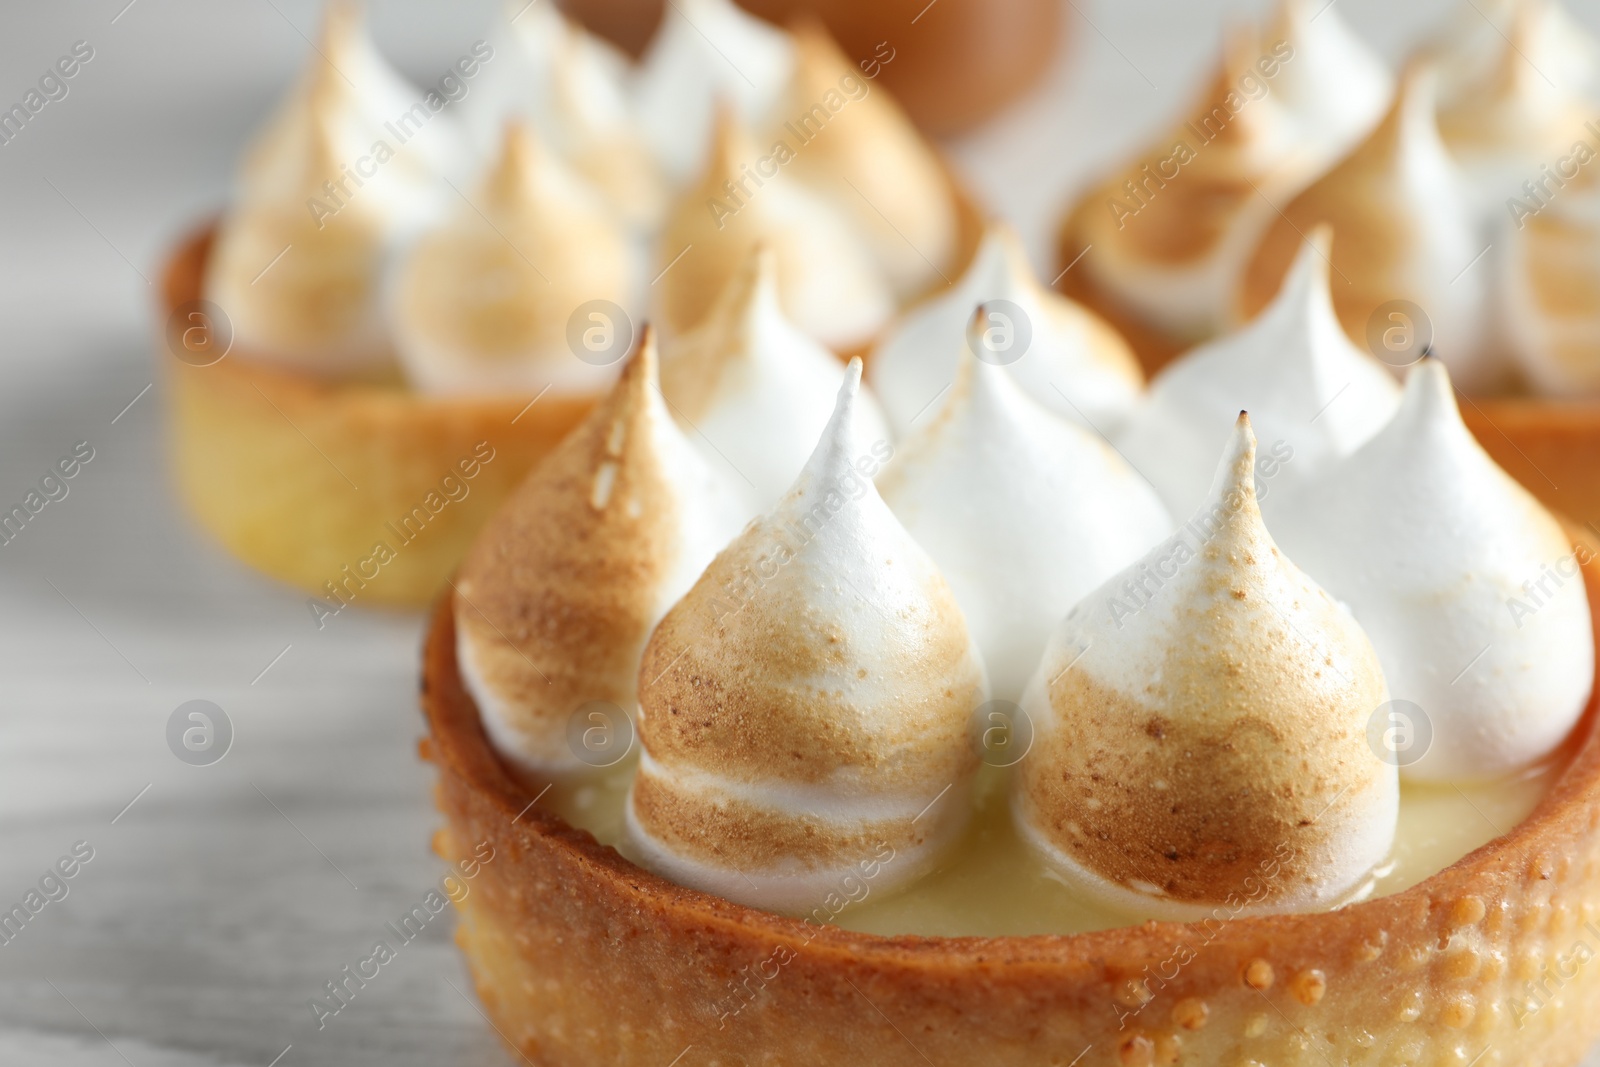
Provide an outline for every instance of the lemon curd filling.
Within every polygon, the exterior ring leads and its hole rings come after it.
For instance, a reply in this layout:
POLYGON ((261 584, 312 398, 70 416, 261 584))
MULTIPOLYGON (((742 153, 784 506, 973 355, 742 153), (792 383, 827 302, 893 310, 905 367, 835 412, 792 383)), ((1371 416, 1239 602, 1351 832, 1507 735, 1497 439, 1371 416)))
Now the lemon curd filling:
MULTIPOLYGON (((884 856, 863 857, 862 875, 843 877, 831 896, 823 894, 807 914, 850 930, 883 935, 990 936, 1079 933, 1134 925, 1147 917, 1116 911, 1087 900, 1067 887, 1017 835, 1008 806, 1008 771, 987 767, 977 782, 973 819, 961 841, 944 854, 933 871, 903 890, 883 893, 873 882, 884 856)), ((1354 899, 1397 893, 1431 876, 1517 825, 1533 811, 1563 769, 1565 759, 1549 761, 1512 777, 1476 784, 1403 784, 1394 848, 1354 899)), ((640 858, 625 837, 624 810, 636 763, 631 759, 586 782, 553 786, 540 804, 638 864, 640 858)), ((1219 902, 1224 918, 1230 909, 1219 902)))

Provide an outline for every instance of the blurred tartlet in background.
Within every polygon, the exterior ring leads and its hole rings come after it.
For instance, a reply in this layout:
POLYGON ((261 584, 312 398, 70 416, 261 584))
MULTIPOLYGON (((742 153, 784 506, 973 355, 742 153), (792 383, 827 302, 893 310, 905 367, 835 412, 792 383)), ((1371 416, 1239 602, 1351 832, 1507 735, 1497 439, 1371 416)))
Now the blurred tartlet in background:
POLYGON ((1592 225, 1597 184, 1585 167, 1600 151, 1594 92, 1600 83, 1600 47, 1552 0, 1514 0, 1468 5, 1393 78, 1333 11, 1301 0, 1285 0, 1267 28, 1233 34, 1216 73, 1175 128, 1126 166, 1082 194, 1059 231, 1060 288, 1116 324, 1152 373, 1182 352, 1248 320, 1272 299, 1307 235, 1321 223, 1333 228, 1327 259, 1334 308, 1346 334, 1394 370, 1429 352, 1440 357, 1465 395, 1464 416, 1492 455, 1550 504, 1584 521, 1600 519, 1600 337, 1591 324, 1600 299, 1600 234, 1592 225))
POLYGON ((407 85, 373 47, 355 4, 330 4, 315 55, 242 161, 231 205, 178 248, 166 267, 164 307, 173 379, 173 450, 181 492, 200 521, 247 563, 314 593, 317 617, 351 603, 419 604, 432 597, 498 502, 609 388, 647 318, 659 322, 665 355, 712 310, 712 300, 761 246, 773 260, 777 300, 799 329, 836 352, 865 352, 901 309, 958 276, 978 242, 982 220, 939 156, 876 80, 882 62, 852 63, 815 21, 780 30, 722 0, 688 0, 673 8, 637 63, 551 7, 507 1, 496 24, 425 90, 407 85))

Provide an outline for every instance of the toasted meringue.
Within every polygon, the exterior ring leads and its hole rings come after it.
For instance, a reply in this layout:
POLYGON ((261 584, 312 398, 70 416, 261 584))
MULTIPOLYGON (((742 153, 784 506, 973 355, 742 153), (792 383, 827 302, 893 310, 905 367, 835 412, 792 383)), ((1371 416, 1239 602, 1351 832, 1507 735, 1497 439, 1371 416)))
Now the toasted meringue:
POLYGON ((1590 613, 1572 544, 1550 514, 1489 458, 1460 420, 1448 373, 1437 360, 1425 360, 1411 371, 1399 413, 1368 445, 1287 494, 1276 527, 1282 547, 1351 609, 1372 638, 1394 698, 1416 704, 1431 725, 1431 747, 1404 760, 1401 773, 1412 779, 1457 781, 1493 778, 1528 765, 1550 753, 1574 726, 1586 706, 1593 680, 1594 654, 1590 613))
POLYGON ((1526 16, 1530 33, 1521 47, 1524 55, 1552 84, 1564 90, 1589 93, 1600 86, 1600 44, 1555 0, 1467 0, 1458 4, 1454 16, 1428 50, 1439 68, 1439 98, 1446 107, 1453 106, 1461 95, 1489 77, 1502 60, 1506 42, 1517 30, 1517 22, 1526 16))
POLYGON ((641 60, 636 81, 637 111, 645 133, 669 177, 680 184, 694 178, 713 142, 714 121, 719 102, 730 103, 744 124, 760 127, 767 122, 790 77, 794 62, 792 43, 785 32, 741 10, 730 0, 676 0, 665 7, 660 27, 641 60))
POLYGON ((653 626, 740 527, 742 508, 738 495, 688 446, 658 394, 655 343, 649 329, 610 395, 527 478, 475 544, 456 581, 457 654, 467 687, 481 710, 486 731, 502 757, 527 771, 558 776, 583 771, 590 766, 569 744, 569 722, 590 702, 604 702, 626 713, 633 710, 640 653, 653 626))
POLYGON ((743 265, 758 242, 765 242, 777 256, 780 296, 787 315, 807 333, 837 351, 858 347, 872 338, 894 311, 895 301, 887 279, 841 209, 785 172, 775 155, 762 155, 729 110, 719 112, 716 136, 707 171, 675 202, 659 243, 660 273, 656 279, 662 316, 676 333, 698 324, 731 275, 743 265))
POLYGON ((645 862, 673 880, 736 901, 787 912, 814 906, 843 877, 871 862, 876 886, 888 890, 919 877, 965 824, 978 757, 970 724, 988 695, 982 663, 946 582, 878 496, 870 479, 882 457, 862 452, 854 430, 861 364, 853 360, 817 449, 784 501, 738 536, 659 625, 646 648, 640 675, 641 760, 628 803, 628 834, 645 862))
POLYGON ((381 313, 382 272, 393 249, 436 211, 442 186, 420 136, 402 143, 384 126, 386 114, 400 115, 406 89, 373 49, 354 6, 334 3, 328 10, 318 51, 293 90, 246 154, 236 185, 234 205, 221 222, 206 274, 205 293, 229 315, 238 349, 255 358, 330 377, 372 375, 392 363, 393 355, 381 313))
MULTIPOLYGON (((615 376, 615 361, 580 359, 568 336, 573 316, 589 301, 605 301, 620 308, 631 303, 635 269, 627 239, 594 194, 524 128, 514 124, 506 129, 503 151, 474 199, 462 203, 443 226, 418 241, 399 268, 394 301, 394 334, 412 385, 427 392, 481 394, 551 387, 566 394, 599 391, 615 376)), ((631 327, 611 321, 615 310, 598 312, 614 345, 631 327)))
POLYGON ((937 157, 892 97, 858 73, 819 23, 806 19, 794 28, 795 60, 792 80, 778 108, 773 136, 794 148, 793 173, 840 204, 867 242, 899 299, 909 299, 946 280, 958 250, 958 218, 951 186, 937 157))
MULTIPOLYGON (((901 523, 934 560, 949 583, 988 668, 995 697, 1018 700, 1055 625, 1081 597, 1169 533, 1174 525, 1154 491, 1103 440, 1028 399, 1006 369, 980 361, 969 352, 961 361, 954 386, 940 411, 908 440, 879 480, 879 490, 901 523)), ((980 308, 972 328, 982 330, 985 319, 980 308)))
POLYGON ((590 33, 551 4, 527 4, 526 0, 504 0, 494 34, 496 62, 484 68, 475 91, 462 102, 464 122, 481 155, 496 151, 508 116, 528 121, 546 144, 603 193, 610 207, 635 228, 649 228, 658 222, 668 202, 665 178, 633 117, 628 89, 629 61, 609 43, 590 33))
POLYGON ((1308 184, 1326 164, 1331 144, 1307 139, 1309 124, 1270 92, 1255 100, 1239 90, 1248 78, 1260 83, 1257 62, 1279 63, 1279 77, 1293 59, 1264 47, 1254 31, 1231 37, 1222 62, 1190 117, 1156 141, 1138 160, 1091 191, 1081 202, 1070 225, 1083 261, 1076 267, 1132 312, 1171 336, 1197 343, 1231 326, 1230 298, 1250 255, 1282 205, 1308 184))
POLYGON ((1329 229, 1324 226, 1313 231, 1271 305, 1238 332, 1196 348, 1155 376, 1147 397, 1116 441, 1124 457, 1151 481, 1173 514, 1190 514, 1205 494, 1214 469, 1208 461, 1228 438, 1240 407, 1250 411, 1262 452, 1257 489, 1263 507, 1273 516, 1281 486, 1309 477, 1331 460, 1351 453, 1385 426, 1398 405, 1399 388, 1385 367, 1351 343, 1339 325, 1329 295, 1329 229))
MULTIPOLYGON (((1594 137, 1585 130, 1588 109, 1573 88, 1559 84, 1542 72, 1533 54, 1542 43, 1554 47, 1542 38, 1546 19, 1555 8, 1542 0, 1525 0, 1517 5, 1497 60, 1478 79, 1463 84, 1439 111, 1439 126, 1442 138, 1463 169, 1476 211, 1498 223, 1505 219, 1506 197, 1524 197, 1537 181, 1566 182, 1559 175, 1547 179, 1559 158, 1572 151, 1576 142, 1583 140, 1592 156, 1594 137)), ((1498 236, 1494 228, 1485 233, 1486 241, 1498 236)))
POLYGON ((1334 6, 1315 0, 1282 0, 1278 15, 1263 39, 1274 50, 1280 41, 1288 45, 1291 54, 1268 82, 1271 94, 1297 118, 1314 155, 1327 162, 1334 161, 1363 139, 1382 118, 1394 92, 1394 78, 1382 61, 1348 26, 1334 6))
POLYGON ((1566 190, 1531 217, 1520 218, 1518 226, 1508 227, 1500 280, 1506 335, 1523 372, 1536 391, 1555 396, 1600 394, 1600 186, 1590 182, 1586 187, 1566 190))
POLYGON ((1343 328, 1353 337, 1366 337, 1373 318, 1388 304, 1404 300, 1416 306, 1431 325, 1432 349, 1450 364, 1464 388, 1487 388, 1496 385, 1506 369, 1484 342, 1486 330, 1485 291, 1488 273, 1478 261, 1485 249, 1479 242, 1476 219, 1461 176, 1442 144, 1434 117, 1434 77, 1429 67, 1417 63, 1408 70, 1394 104, 1377 129, 1351 154, 1287 205, 1264 237, 1241 281, 1238 302, 1241 314, 1252 315, 1269 302, 1301 246, 1303 234, 1320 222, 1330 222, 1338 238, 1332 249, 1332 297, 1343 328))
MULTIPOLYGON (((667 401, 689 436, 713 466, 719 466, 748 493, 752 518, 773 508, 808 460, 834 409, 841 364, 837 357, 790 323, 778 303, 776 257, 760 245, 728 283, 708 317, 697 328, 666 346, 662 363, 662 389, 667 401)), ((864 388, 854 403, 857 439, 865 443, 890 442, 888 427, 876 402, 864 388)))
POLYGON ((1388 852, 1396 831, 1399 797, 1397 769, 1368 746, 1368 721, 1388 697, 1378 658, 1355 620, 1279 551, 1261 520, 1254 493, 1255 439, 1241 414, 1207 499, 1190 523, 1084 599, 1060 624, 1022 702, 1035 730, 1032 751, 1020 764, 1013 809, 1021 831, 1069 883, 1101 903, 1156 917, 1192 919, 1223 905, 1233 914, 1302 911, 1331 907, 1358 892, 1388 852))
POLYGON ((1143 374, 1126 343, 1107 323, 1080 305, 1047 289, 1035 279, 1020 240, 1009 227, 998 223, 988 230, 969 268, 949 290, 918 305, 888 330, 873 356, 871 378, 897 431, 903 436, 954 381, 961 348, 968 342, 967 328, 975 306, 998 301, 1010 303, 1022 312, 1021 321, 1010 321, 1015 313, 1001 305, 990 306, 1007 344, 1023 348, 1021 352, 995 350, 993 359, 1007 366, 1024 390, 1038 403, 1084 425, 1110 431, 1120 424, 1137 401, 1143 388, 1143 374))

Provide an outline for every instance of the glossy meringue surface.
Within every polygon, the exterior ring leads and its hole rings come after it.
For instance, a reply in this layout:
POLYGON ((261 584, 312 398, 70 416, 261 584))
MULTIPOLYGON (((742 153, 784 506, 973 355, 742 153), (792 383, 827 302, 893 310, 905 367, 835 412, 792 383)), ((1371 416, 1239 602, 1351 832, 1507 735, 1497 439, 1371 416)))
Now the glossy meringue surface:
POLYGON ((1336 7, 1312 0, 1282 0, 1275 18, 1262 39, 1270 44, 1285 42, 1293 55, 1270 82, 1272 95, 1292 113, 1302 126, 1303 136, 1313 155, 1330 164, 1371 132, 1386 111, 1394 90, 1394 78, 1380 58, 1353 32, 1336 7))
POLYGON ((1122 423, 1141 395, 1144 377, 1129 348, 1116 331, 1092 312, 1042 286, 1034 275, 1016 233, 1001 224, 988 230, 971 264, 950 289, 914 306, 888 330, 872 358, 871 379, 898 434, 908 434, 932 411, 955 380, 962 351, 968 348, 968 329, 975 307, 987 303, 991 313, 986 358, 1004 367, 1035 402, 1079 424, 1109 433, 1122 423))
POLYGON ((504 759, 526 771, 561 776, 594 769, 581 747, 573 745, 571 723, 591 705, 600 704, 602 720, 633 713, 640 657, 650 630, 743 523, 743 503, 733 488, 703 462, 681 434, 658 393, 655 339, 647 332, 618 382, 582 424, 532 472, 477 542, 455 581, 458 662, 494 747, 504 759))
POLYGON ((1340 322, 1351 337, 1366 337, 1373 320, 1398 301, 1407 301, 1429 325, 1433 351, 1448 363, 1464 389, 1490 389, 1505 376, 1506 365, 1486 342, 1488 270, 1482 269, 1478 222, 1462 176, 1442 143, 1434 117, 1434 75, 1430 67, 1415 63, 1407 72, 1393 106, 1377 129, 1351 154, 1292 201, 1267 232, 1240 284, 1239 310, 1251 316, 1271 299, 1310 228, 1325 222, 1333 226, 1331 291, 1340 322))
POLYGON ((1056 624, 1080 598, 1168 534, 1174 525, 1153 489, 1099 437, 1041 407, 1026 396, 1006 369, 980 361, 969 353, 962 358, 955 383, 940 408, 907 439, 877 483, 884 498, 911 536, 931 555, 951 587, 988 668, 995 698, 1018 700, 1056 624))
MULTIPOLYGON (((770 510, 783 496, 810 457, 833 412, 842 365, 838 358, 791 323, 779 304, 777 256, 760 245, 728 283, 711 312, 697 328, 668 343, 662 362, 662 391, 689 438, 709 461, 747 492, 750 518, 770 510)), ((864 387, 853 404, 856 439, 868 446, 890 443, 890 433, 876 401, 864 387)))
POLYGON ((780 299, 787 316, 814 338, 837 351, 850 350, 868 342, 895 311, 895 299, 886 276, 848 216, 832 202, 784 170, 784 154, 761 151, 734 114, 725 109, 719 112, 714 141, 704 172, 675 201, 657 245, 658 274, 653 284, 661 319, 673 334, 698 325, 729 278, 743 265, 757 244, 765 244, 777 258, 780 299))
POLYGON ((1241 414, 1208 497, 1188 524, 1080 602, 1058 628, 1022 703, 1036 730, 1033 749, 1019 765, 1013 806, 1022 832, 1079 893, 1132 913, 1179 919, 1209 914, 1214 905, 1238 906, 1239 914, 1326 908, 1362 890, 1391 849, 1398 818, 1399 776, 1367 742, 1368 719, 1388 699, 1382 668, 1356 620, 1281 553, 1261 521, 1254 490, 1255 439, 1241 414))
MULTIPOLYGON (((489 394, 511 391, 536 393, 547 386, 564 393, 599 392, 614 378, 617 363, 603 352, 581 359, 570 337, 572 320, 592 301, 620 308, 632 305, 636 267, 627 238, 596 196, 524 127, 508 126, 501 154, 472 199, 463 200, 443 225, 417 241, 399 267, 393 301, 394 333, 409 380, 420 391, 441 394, 489 394)), ((614 344, 632 326, 608 320, 616 311, 601 311, 614 344)))
POLYGON ((902 885, 923 874, 966 823, 978 757, 969 725, 988 694, 983 666, 948 585, 875 492, 870 479, 883 460, 855 438, 853 408, 859 389, 859 361, 847 370, 835 413, 810 461, 782 502, 737 537, 663 620, 648 643, 640 672, 640 764, 627 808, 630 838, 647 865, 676 881, 731 899, 781 911, 805 907, 862 864, 874 864, 878 886, 902 885))
POLYGON ((1401 773, 1424 781, 1492 780, 1548 757, 1575 724, 1588 702, 1594 675, 1592 622, 1572 543, 1551 515, 1488 457, 1460 420, 1448 373, 1440 361, 1426 360, 1411 370, 1402 404, 1392 422, 1363 448, 1287 493, 1276 529, 1282 547, 1351 609, 1373 640, 1395 699, 1409 701, 1431 740, 1423 754, 1404 762, 1401 773))
POLYGON ((1130 463, 1152 482, 1173 514, 1189 514, 1204 494, 1215 469, 1209 459, 1230 436, 1239 407, 1248 409, 1260 444, 1256 485, 1264 512, 1274 517, 1282 489, 1314 475, 1331 461, 1351 453, 1385 426, 1398 405, 1399 389, 1388 369, 1351 343, 1335 317, 1329 291, 1330 234, 1326 227, 1311 232, 1273 302, 1241 330, 1195 349, 1164 369, 1153 381, 1146 401, 1132 416, 1116 444, 1130 463))

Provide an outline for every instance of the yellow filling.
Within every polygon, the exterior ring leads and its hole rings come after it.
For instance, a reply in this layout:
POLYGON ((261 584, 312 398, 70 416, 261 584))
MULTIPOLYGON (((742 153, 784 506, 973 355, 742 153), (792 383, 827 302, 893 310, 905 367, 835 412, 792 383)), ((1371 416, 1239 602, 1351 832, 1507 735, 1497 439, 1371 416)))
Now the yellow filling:
MULTIPOLYGON (((909 887, 888 894, 863 881, 856 892, 863 895, 831 920, 842 928, 884 935, 985 936, 1075 933, 1133 925, 1146 918, 1106 909, 1071 892, 1017 836, 1011 820, 1004 774, 987 767, 977 783, 976 814, 963 841, 949 852, 935 871, 909 887)), ((1548 763, 1513 778, 1474 785, 1403 785, 1396 842, 1386 862, 1375 873, 1368 897, 1400 892, 1441 870, 1520 823, 1531 813, 1560 772, 1561 764, 1548 763)), ((640 861, 625 841, 623 812, 635 765, 630 759, 594 782, 553 787, 542 804, 636 862, 640 861)))

